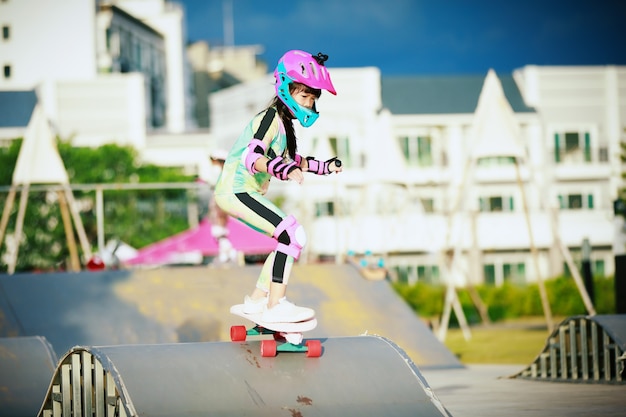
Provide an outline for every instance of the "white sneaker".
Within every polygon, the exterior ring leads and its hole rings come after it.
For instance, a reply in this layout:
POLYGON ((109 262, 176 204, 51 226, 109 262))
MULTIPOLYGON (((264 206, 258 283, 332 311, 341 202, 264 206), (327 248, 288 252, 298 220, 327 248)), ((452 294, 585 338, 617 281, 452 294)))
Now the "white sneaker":
POLYGON ((262 298, 257 300, 254 300, 248 296, 245 296, 244 301, 243 313, 248 314, 258 314, 263 313, 267 305, 268 299, 267 297, 262 298))
POLYGON ((299 307, 288 301, 284 297, 280 299, 278 304, 271 308, 265 308, 262 316, 262 320, 269 323, 293 323, 312 319, 315 315, 314 310, 304 307, 299 307))

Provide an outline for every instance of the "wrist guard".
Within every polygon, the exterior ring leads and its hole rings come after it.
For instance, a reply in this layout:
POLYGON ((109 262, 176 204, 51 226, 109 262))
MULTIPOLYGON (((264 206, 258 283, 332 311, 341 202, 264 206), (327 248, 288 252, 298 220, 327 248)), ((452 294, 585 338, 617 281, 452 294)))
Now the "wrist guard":
POLYGON ((301 169, 296 161, 285 161, 282 156, 278 156, 268 162, 267 168, 267 172, 271 175, 279 179, 284 181, 288 179, 289 173, 296 169, 301 169))
POLYGON ((327 175, 331 173, 330 169, 330 165, 339 160, 335 157, 323 162, 315 159, 315 158, 310 156, 306 158, 308 166, 308 171, 314 173, 318 175, 327 175))

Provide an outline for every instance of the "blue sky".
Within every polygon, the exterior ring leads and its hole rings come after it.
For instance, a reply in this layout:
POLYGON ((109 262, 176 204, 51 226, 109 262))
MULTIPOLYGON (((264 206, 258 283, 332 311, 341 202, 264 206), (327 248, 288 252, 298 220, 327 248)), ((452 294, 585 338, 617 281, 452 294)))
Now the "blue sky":
POLYGON ((547 65, 626 65, 626 0, 542 0, 510 1, 480 0, 314 0, 176 0, 184 5, 186 12, 187 33, 189 40, 206 40, 214 44, 224 43, 223 16, 223 2, 232 1, 235 45, 261 44, 266 50, 261 56, 271 70, 280 56, 288 49, 302 49, 314 53, 321 51, 329 55, 328 67, 347 67, 376 66, 386 75, 439 74, 481 74, 492 68, 499 72, 508 72, 528 64, 547 65))

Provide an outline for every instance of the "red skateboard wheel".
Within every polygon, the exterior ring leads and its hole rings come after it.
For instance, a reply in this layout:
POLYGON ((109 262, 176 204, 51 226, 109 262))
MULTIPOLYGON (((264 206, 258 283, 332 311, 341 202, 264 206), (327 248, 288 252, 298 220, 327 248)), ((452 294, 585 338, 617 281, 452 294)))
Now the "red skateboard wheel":
POLYGON ((246 339, 247 334, 247 330, 245 326, 231 326, 230 331, 231 342, 232 341, 234 342, 239 341, 245 341, 246 339))
POLYGON ((272 357, 276 356, 277 348, 277 344, 275 340, 262 340, 261 343, 260 348, 261 356, 264 357, 272 357))
POLYGON ((307 350, 306 355, 308 357, 320 357, 322 353, 322 349, 321 342, 318 340, 307 340, 305 345, 307 346, 307 350))

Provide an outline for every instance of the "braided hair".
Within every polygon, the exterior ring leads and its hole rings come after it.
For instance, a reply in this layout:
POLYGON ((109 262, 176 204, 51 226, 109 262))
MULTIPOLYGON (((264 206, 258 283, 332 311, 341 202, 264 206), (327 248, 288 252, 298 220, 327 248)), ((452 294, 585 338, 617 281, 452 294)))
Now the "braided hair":
MULTIPOLYGON (((297 149, 297 140, 293 123, 294 115, 285 103, 276 96, 271 102, 270 107, 275 107, 280 118, 284 125, 287 139, 287 150, 290 158, 295 160, 297 149)), ((321 90, 312 88, 300 83, 292 82, 289 86, 289 90, 291 94, 302 90, 309 94, 314 94, 318 99, 321 95, 321 90)))

